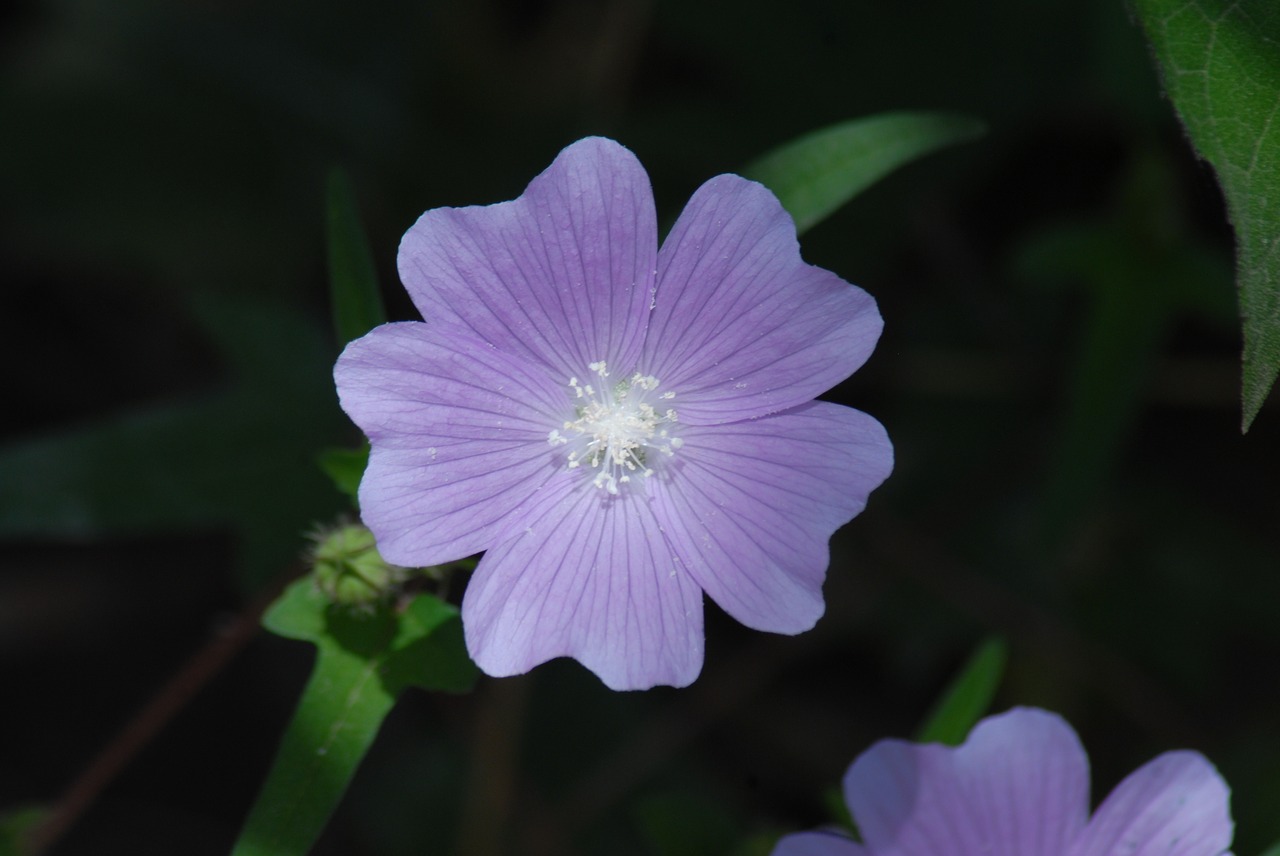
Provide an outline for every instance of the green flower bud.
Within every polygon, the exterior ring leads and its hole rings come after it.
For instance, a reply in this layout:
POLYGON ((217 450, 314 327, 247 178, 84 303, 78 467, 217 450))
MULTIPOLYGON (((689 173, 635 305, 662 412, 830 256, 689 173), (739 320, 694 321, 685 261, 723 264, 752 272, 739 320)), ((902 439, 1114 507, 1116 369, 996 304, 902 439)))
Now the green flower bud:
POLYGON ((362 610, 370 610, 390 600, 409 576, 409 569, 386 562, 377 551, 375 539, 371 531, 359 524, 344 524, 317 534, 311 556, 313 579, 318 589, 336 605, 362 610))

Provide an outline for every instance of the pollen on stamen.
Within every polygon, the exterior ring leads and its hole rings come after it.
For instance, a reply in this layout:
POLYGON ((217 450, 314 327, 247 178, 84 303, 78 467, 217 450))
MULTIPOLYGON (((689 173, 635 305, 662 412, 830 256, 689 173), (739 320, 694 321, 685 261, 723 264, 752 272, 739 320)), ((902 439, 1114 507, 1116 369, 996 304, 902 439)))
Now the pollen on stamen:
MULTIPOLYGON (((554 446, 573 444, 564 461, 569 469, 585 467, 595 471, 591 479, 594 486, 614 495, 619 494, 619 486, 631 483, 633 473, 648 477, 653 475, 652 457, 654 452, 669 458, 680 445, 669 433, 667 426, 677 421, 676 411, 669 408, 659 411, 647 399, 672 399, 674 391, 653 394, 661 384, 655 376, 634 372, 617 382, 597 388, 591 384, 584 384, 575 376, 569 378, 568 386, 573 398, 582 402, 574 407, 574 419, 566 420, 561 428, 548 432, 548 443, 554 446)), ((607 362, 600 360, 588 363, 588 369, 600 378, 610 377, 607 362)))

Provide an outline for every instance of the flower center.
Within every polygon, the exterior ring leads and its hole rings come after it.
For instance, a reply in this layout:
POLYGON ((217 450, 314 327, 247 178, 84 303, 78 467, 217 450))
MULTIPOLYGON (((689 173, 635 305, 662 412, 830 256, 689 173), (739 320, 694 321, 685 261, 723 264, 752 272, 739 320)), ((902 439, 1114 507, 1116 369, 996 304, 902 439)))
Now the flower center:
POLYGON ((657 378, 636 373, 624 380, 611 382, 605 361, 590 363, 589 368, 599 379, 595 383, 581 383, 576 376, 567 382, 575 400, 575 419, 564 421, 562 428, 549 432, 548 440, 553 446, 573 445, 566 458, 570 469, 586 466, 594 470, 593 484, 611 494, 618 494, 620 484, 630 483, 633 473, 648 477, 653 474, 653 453, 670 456, 683 444, 681 438, 671 436, 669 426, 677 421, 676 411, 660 403, 674 398, 675 392, 656 393, 660 383, 657 378))

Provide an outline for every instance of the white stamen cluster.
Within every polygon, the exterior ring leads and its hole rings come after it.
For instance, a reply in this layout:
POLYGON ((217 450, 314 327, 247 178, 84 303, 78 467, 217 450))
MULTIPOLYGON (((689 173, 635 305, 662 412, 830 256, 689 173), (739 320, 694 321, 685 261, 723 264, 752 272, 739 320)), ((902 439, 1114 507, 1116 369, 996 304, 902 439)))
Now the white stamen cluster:
POLYGON ((609 385, 606 380, 609 374, 605 361, 595 361, 587 367, 599 378, 600 388, 591 383, 581 383, 576 376, 569 379, 568 385, 578 403, 575 407, 576 419, 565 421, 561 429, 551 430, 547 440, 553 445, 574 444, 566 458, 570 469, 585 466, 598 470, 592 480, 595 486, 615 495, 619 493, 619 485, 630 482, 633 474, 648 476, 654 474, 649 457, 653 451, 670 457, 682 444, 681 438, 672 436, 666 426, 677 422, 676 410, 667 408, 661 412, 647 399, 668 400, 674 398, 674 391, 651 395, 660 385, 657 378, 636 373, 629 378, 609 385))

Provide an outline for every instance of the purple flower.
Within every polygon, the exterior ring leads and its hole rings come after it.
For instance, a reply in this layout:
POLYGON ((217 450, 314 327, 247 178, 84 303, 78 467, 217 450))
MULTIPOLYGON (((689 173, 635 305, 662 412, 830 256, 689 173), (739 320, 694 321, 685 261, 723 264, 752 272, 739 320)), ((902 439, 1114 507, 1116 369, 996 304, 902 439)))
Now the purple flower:
POLYGON ((363 518, 388 562, 430 566, 486 551, 465 591, 462 612, 468 649, 482 670, 497 676, 519 674, 555 656, 575 657, 615 690, 689 684, 703 660, 702 593, 749 627, 791 635, 811 628, 823 611, 822 587, 832 532, 857 514, 892 468, 892 448, 881 425, 862 412, 812 399, 853 373, 870 355, 883 324, 867 293, 800 259, 792 220, 765 187, 730 174, 711 179, 695 193, 659 252, 652 188, 635 155, 611 140, 590 137, 570 146, 514 201, 487 206, 428 210, 406 234, 399 251, 399 274, 425 322, 387 323, 346 347, 334 371, 342 406, 372 441, 372 453, 359 495, 363 518))
POLYGON ((772 856, 1220 856, 1230 845, 1233 833, 1227 785, 1203 755, 1189 751, 1167 752, 1130 774, 1089 817, 1089 761, 1073 729, 1059 716, 1042 710, 1021 708, 982 720, 959 748, 883 739, 855 760, 843 781, 846 800, 865 841, 862 845, 836 833, 809 832, 784 837, 772 856))

